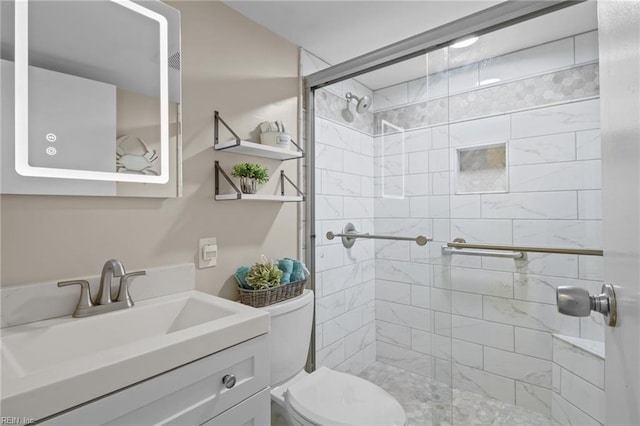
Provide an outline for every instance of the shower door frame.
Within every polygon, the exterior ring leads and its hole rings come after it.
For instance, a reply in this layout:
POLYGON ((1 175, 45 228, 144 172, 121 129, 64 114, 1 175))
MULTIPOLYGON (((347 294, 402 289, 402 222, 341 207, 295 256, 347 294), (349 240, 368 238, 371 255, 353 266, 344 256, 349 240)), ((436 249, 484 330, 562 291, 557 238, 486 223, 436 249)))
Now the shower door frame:
MULTIPOLYGON (((304 133, 306 141, 305 176, 307 200, 305 204, 306 236, 305 234, 306 262, 311 272, 310 287, 314 292, 314 301, 316 287, 315 282, 316 260, 315 175, 315 90, 350 78, 429 53, 447 46, 458 40, 472 36, 478 36, 578 4, 587 0, 541 0, 531 1, 510 0, 459 19, 390 45, 376 50, 309 75, 304 78, 304 133)), ((312 371, 316 368, 316 350, 315 339, 316 323, 314 315, 307 370, 312 371)))

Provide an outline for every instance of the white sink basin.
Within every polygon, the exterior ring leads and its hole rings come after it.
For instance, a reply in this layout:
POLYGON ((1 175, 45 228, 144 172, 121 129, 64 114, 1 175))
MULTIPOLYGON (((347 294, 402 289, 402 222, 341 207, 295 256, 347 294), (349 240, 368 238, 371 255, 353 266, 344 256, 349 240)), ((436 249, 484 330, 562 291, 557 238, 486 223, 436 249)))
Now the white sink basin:
POLYGON ((196 291, 189 291, 139 302, 132 308, 80 319, 65 317, 1 329, 2 385, 2 415, 43 418, 174 368, 265 333, 270 329, 268 313, 224 299, 196 291))

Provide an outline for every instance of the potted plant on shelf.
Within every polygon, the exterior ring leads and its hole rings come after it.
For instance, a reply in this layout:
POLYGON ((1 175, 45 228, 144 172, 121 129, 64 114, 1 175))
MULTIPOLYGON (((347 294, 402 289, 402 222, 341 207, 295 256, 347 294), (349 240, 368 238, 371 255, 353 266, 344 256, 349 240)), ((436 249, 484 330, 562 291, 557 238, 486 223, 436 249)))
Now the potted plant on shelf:
POLYGON ((246 194, 255 194, 257 191, 257 185, 265 183, 269 180, 268 169, 258 164, 252 163, 242 163, 234 165, 231 175, 240 178, 240 183, 241 191, 246 194))

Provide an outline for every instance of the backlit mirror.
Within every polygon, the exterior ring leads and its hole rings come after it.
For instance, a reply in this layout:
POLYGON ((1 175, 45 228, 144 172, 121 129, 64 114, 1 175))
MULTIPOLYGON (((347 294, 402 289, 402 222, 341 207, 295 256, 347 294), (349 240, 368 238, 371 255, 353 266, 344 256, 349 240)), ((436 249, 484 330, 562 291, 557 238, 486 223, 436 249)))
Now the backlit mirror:
POLYGON ((180 17, 176 10, 158 1, 102 0, 95 1, 22 0, 14 2, 2 1, 2 70, 2 193, 37 194, 144 196, 170 197, 179 195, 180 169, 180 17))

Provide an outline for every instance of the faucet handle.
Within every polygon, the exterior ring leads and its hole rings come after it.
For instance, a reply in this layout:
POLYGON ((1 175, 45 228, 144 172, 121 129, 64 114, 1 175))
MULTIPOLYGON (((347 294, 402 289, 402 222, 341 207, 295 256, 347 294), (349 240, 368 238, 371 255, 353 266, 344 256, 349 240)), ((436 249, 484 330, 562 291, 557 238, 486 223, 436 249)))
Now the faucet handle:
POLYGON ((133 301, 129 293, 129 286, 132 279, 138 276, 142 276, 146 275, 146 271, 137 271, 135 272, 127 273, 120 277, 120 283, 118 293, 116 300, 118 302, 122 301, 126 301, 128 306, 130 307, 134 305, 133 301))
POLYGON ((70 280, 56 283, 58 287, 63 287, 73 285, 80 285, 81 289, 81 293, 75 310, 73 314, 74 318, 75 317, 81 316, 83 310, 94 306, 92 300, 91 293, 88 281, 84 280, 70 280))

